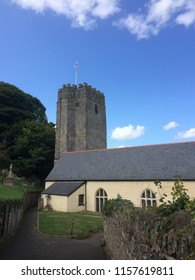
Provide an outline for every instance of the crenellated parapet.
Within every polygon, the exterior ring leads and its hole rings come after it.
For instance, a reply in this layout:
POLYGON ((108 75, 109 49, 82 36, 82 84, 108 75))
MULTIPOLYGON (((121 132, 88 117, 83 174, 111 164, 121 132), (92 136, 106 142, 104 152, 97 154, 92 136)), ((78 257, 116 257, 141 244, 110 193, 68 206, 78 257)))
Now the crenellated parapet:
POLYGON ((103 96, 102 95, 104 96, 104 94, 95 88, 94 88, 90 85, 86 84, 88 83, 82 83, 84 84, 79 84, 78 86, 74 84, 73 85, 69 84, 64 84, 62 88, 60 89, 59 89, 58 93, 62 95, 62 96, 68 94, 80 94, 78 93, 87 94, 103 96))

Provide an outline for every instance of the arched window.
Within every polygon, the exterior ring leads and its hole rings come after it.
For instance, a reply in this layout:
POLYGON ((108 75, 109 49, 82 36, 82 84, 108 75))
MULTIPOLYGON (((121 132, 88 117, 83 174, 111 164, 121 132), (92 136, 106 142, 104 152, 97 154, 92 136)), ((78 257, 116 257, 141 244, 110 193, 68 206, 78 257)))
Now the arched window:
POLYGON ((156 198, 155 193, 150 190, 151 189, 147 189, 142 193, 141 200, 141 204, 143 208, 152 207, 152 206, 156 206, 156 198))
POLYGON ((102 189, 99 189, 96 193, 96 212, 102 212, 102 209, 105 203, 108 199, 106 191, 102 189))

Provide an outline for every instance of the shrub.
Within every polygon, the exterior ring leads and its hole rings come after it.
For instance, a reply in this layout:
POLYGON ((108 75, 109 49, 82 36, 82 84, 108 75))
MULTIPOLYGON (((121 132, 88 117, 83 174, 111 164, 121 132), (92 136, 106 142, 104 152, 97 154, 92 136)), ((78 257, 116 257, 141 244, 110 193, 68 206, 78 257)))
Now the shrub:
MULTIPOLYGON (((172 188, 171 197, 172 195, 172 201, 168 200, 167 202, 166 199, 167 195, 164 193, 160 199, 161 204, 157 209, 159 213, 166 215, 170 215, 177 211, 184 211, 190 213, 195 213, 195 200, 190 200, 190 198, 184 185, 180 178, 176 177, 174 181, 174 185, 172 188)), ((162 188, 161 182, 156 180, 155 184, 158 188, 162 188)))
POLYGON ((113 213, 125 206, 127 208, 133 208, 134 206, 132 202, 130 200, 124 199, 118 194, 118 195, 116 199, 111 199, 106 202, 103 208, 103 215, 106 215, 104 216, 109 217, 113 215, 113 213))

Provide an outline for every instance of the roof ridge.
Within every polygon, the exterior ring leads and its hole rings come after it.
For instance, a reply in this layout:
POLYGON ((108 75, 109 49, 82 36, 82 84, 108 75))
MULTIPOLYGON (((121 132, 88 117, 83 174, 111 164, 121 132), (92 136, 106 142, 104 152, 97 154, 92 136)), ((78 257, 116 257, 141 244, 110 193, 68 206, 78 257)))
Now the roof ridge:
POLYGON ((106 148, 90 150, 83 150, 69 151, 62 153, 65 154, 82 153, 84 153, 99 152, 103 151, 118 150, 126 149, 137 148, 155 147, 160 146, 177 145, 191 144, 195 144, 195 141, 189 141, 185 142, 173 142, 169 143, 153 144, 149 144, 138 146, 128 146, 112 148, 106 148))

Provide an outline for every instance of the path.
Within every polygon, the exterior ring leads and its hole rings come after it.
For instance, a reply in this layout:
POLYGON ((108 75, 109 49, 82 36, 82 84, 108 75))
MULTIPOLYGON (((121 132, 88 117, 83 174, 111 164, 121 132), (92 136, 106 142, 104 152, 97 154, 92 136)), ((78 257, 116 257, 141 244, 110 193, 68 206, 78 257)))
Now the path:
POLYGON ((43 235, 38 232, 36 228, 36 209, 33 208, 27 211, 25 215, 21 226, 13 240, 10 241, 10 243, 0 248, 0 260, 102 260, 106 259, 104 252, 100 245, 100 241, 102 237, 102 233, 98 233, 89 238, 80 240, 62 238, 62 237, 57 238, 49 237, 43 235))

